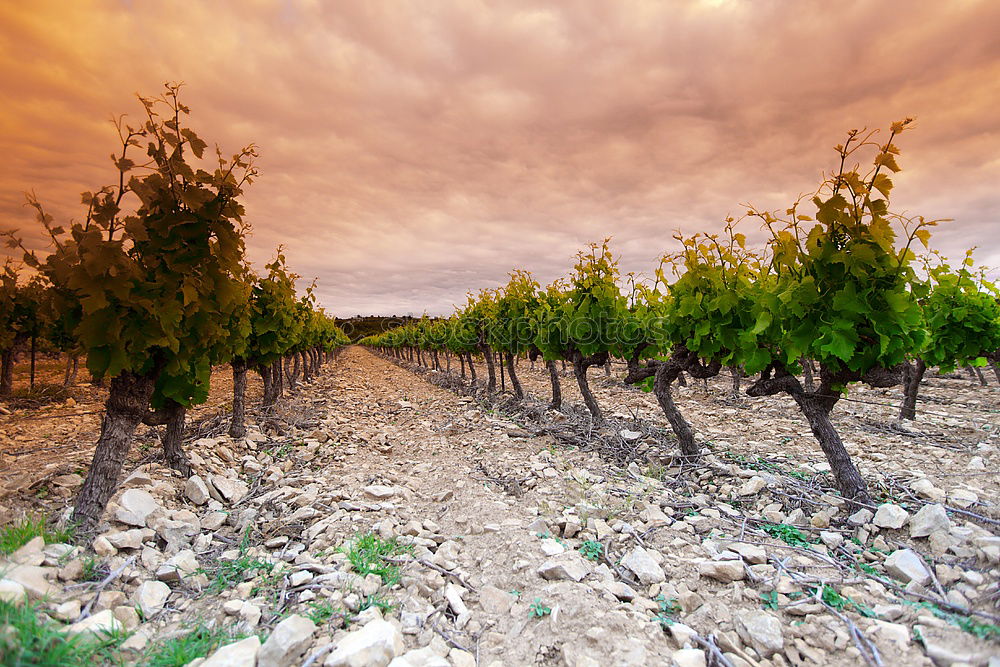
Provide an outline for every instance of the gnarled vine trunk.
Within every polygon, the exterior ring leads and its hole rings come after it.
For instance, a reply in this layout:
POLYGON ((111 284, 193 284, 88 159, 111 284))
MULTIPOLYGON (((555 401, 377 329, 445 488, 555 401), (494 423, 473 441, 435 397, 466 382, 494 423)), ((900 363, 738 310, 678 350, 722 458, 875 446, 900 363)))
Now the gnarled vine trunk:
POLYGON ((514 363, 514 354, 507 352, 504 354, 508 373, 515 396, 519 399, 524 399, 524 392, 516 373, 514 363))
POLYGON ((13 390, 13 380, 14 350, 12 346, 0 353, 0 397, 5 397, 10 395, 13 390))
POLYGON ((904 395, 899 414, 899 419, 916 420, 916 404, 918 396, 919 387, 926 370, 926 365, 923 359, 918 358, 913 362, 906 362, 903 368, 903 383, 904 395))
POLYGON ((187 457, 183 449, 183 438, 186 414, 185 407, 173 401, 169 401, 165 409, 167 414, 166 427, 162 443, 164 455, 167 465, 186 477, 190 477, 193 472, 187 457))
POLYGON ((603 365, 606 359, 606 353, 600 354, 585 358, 581 353, 574 351, 571 355, 574 373, 585 404, 595 423, 599 425, 604 423, 603 414, 589 386, 587 371, 591 365, 603 365))
POLYGON ((768 369, 747 390, 748 396, 762 396, 786 393, 792 397, 807 420, 828 461, 839 491, 844 498, 868 504, 872 503, 863 478, 853 463, 829 416, 841 396, 833 387, 853 381, 860 380, 871 386, 882 387, 892 386, 900 382, 899 369, 874 369, 863 375, 844 371, 837 373, 820 364, 820 383, 817 392, 806 392, 796 377, 779 368, 774 368, 775 377, 771 377, 772 369, 768 369))
POLYGON ((490 395, 496 392, 497 384, 497 380, 492 351, 485 343, 481 343, 481 348, 487 368, 488 376, 487 391, 490 395))
POLYGON ((231 365, 233 376, 233 394, 232 417, 228 435, 235 439, 245 438, 247 431, 245 424, 245 408, 246 385, 248 365, 245 359, 232 359, 231 365))
POLYGON ((556 410, 560 409, 562 403, 561 388, 557 369, 554 361, 546 361, 545 364, 549 374, 552 394, 552 398, 549 407, 556 410))
POLYGON ((475 366, 473 362, 472 352, 466 354, 471 380, 474 386, 477 381, 477 376, 475 366))
POLYGON ((87 477, 77 497, 72 518, 80 534, 89 535, 93 533, 110 498, 116 490, 123 465, 127 457, 135 430, 146 415, 156 381, 156 374, 140 375, 125 371, 112 379, 101 427, 101 432, 87 477))

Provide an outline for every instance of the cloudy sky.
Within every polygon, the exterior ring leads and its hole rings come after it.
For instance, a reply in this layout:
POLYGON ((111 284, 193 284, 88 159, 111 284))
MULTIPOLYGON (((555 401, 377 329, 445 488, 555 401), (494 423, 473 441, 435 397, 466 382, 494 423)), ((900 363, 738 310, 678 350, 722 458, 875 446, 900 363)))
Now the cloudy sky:
MULTIPOLYGON (((782 209, 836 165, 832 149, 850 128, 879 127, 915 115, 915 129, 899 138, 902 171, 895 180, 894 209, 933 218, 955 218, 935 232, 935 245, 953 255, 974 244, 981 262, 1000 266, 1000 2, 988 0, 841 2, 637 1, 271 1, 34 0, 0 3, 0 227, 19 227, 31 238, 33 225, 22 194, 33 189, 59 219, 80 218, 79 192, 107 185, 115 174, 107 157, 118 141, 108 119, 118 113, 140 114, 134 93, 156 94, 164 81, 182 81, 194 129, 230 153, 249 141, 259 144, 261 177, 247 193, 251 257, 261 263, 282 243, 293 269, 307 278, 318 276, 320 301, 335 314, 449 312, 468 290, 497 285, 513 266, 532 270, 543 283, 568 272, 577 249, 610 235, 624 270, 650 271, 659 255, 675 247, 672 232, 716 231, 727 214, 740 215, 742 202, 782 209)), ((742 231, 762 239, 755 223, 742 231)))

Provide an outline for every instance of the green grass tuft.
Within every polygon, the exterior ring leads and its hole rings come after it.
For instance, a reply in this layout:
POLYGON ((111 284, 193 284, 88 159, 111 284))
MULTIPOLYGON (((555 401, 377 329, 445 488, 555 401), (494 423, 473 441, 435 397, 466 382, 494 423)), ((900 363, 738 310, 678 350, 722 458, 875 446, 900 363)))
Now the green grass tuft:
POLYGON ((357 537, 342 547, 341 551, 345 553, 355 572, 362 576, 372 573, 380 576, 385 585, 392 586, 400 581, 400 569, 398 565, 388 562, 386 558, 412 553, 412 546, 400 544, 395 538, 385 540, 371 532, 357 537))
POLYGON ((31 665, 40 665, 66 667, 88 667, 101 664, 119 664, 119 646, 127 638, 127 633, 110 633, 99 638, 85 635, 69 636, 62 632, 63 625, 52 621, 45 616, 43 608, 37 602, 17 606, 5 601, 0 601, 0 659, 5 667, 27 667, 31 665))
POLYGON ((199 620, 194 628, 188 633, 182 636, 164 640, 155 644, 147 650, 145 662, 146 667, 181 667, 198 658, 207 656, 221 646, 246 638, 249 634, 236 631, 234 627, 210 626, 199 620))
POLYGON ((73 537, 74 531, 70 528, 59 529, 49 526, 46 516, 26 516, 19 520, 0 528, 0 554, 8 554, 12 553, 36 537, 41 536, 47 544, 69 542, 73 537))

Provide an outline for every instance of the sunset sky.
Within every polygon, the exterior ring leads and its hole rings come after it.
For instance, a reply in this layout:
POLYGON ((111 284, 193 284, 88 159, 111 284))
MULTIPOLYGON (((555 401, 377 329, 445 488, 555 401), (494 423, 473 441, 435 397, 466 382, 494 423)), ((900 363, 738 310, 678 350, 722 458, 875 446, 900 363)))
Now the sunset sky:
MULTIPOLYGON (((611 236, 624 270, 651 271, 659 254, 675 248, 672 232, 717 231, 726 215, 740 215, 742 202, 782 209, 836 165, 833 148, 850 128, 881 127, 909 115, 918 120, 897 142, 902 152, 893 200, 896 211, 956 220, 934 231, 934 245, 953 256, 976 244, 980 262, 1000 266, 1000 2, 949 0, 883 2, 595 1, 550 2, 420 1, 25 1, 0 3, 0 228, 17 227, 41 248, 23 193, 32 189, 61 222, 82 216, 78 193, 110 183, 115 173, 107 156, 117 147, 111 115, 141 113, 134 93, 158 94, 164 81, 184 81, 191 127, 229 153, 252 141, 259 145, 261 177, 246 194, 251 256, 259 265, 282 243, 292 268, 307 278, 318 276, 320 304, 337 315, 448 313, 469 289, 496 286, 514 266, 531 270, 543 284, 569 271, 574 253, 588 242, 611 236)), ((743 229, 752 239, 764 238, 755 223, 743 229)))

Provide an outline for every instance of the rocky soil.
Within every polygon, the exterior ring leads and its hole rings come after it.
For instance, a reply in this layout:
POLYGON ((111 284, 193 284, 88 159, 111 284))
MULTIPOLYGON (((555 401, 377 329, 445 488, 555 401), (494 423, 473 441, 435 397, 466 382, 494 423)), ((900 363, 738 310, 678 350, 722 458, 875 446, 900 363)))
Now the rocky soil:
MULTIPOLYGON (((609 426, 590 433, 573 404, 562 413, 544 410, 548 375, 521 364, 521 376, 533 396, 523 406, 479 401, 443 373, 408 370, 359 348, 350 348, 315 381, 297 392, 298 419, 281 434, 257 427, 239 443, 212 432, 186 445, 197 475, 185 480, 155 461, 131 466, 95 540, 81 547, 33 540, 0 564, 0 599, 37 599, 70 633, 128 632, 119 654, 129 663, 145 664, 158 649, 200 625, 228 626, 247 635, 191 665, 390 665, 394 667, 494 665, 861 665, 1000 665, 1000 587, 999 389, 941 377, 930 380, 920 421, 902 428, 891 421, 893 392, 851 391, 853 402, 838 406, 837 424, 880 502, 870 508, 849 507, 833 493, 828 468, 803 421, 782 399, 732 399, 727 378, 679 389, 678 403, 694 424, 707 450, 697 465, 676 462, 654 400, 592 370, 597 397, 611 417, 609 426), (357 559, 366 548, 383 550, 365 564, 357 559)), ((44 501, 52 512, 62 512, 78 481, 67 479, 44 501)), ((569 376, 562 383, 568 404, 580 401, 569 376)))

